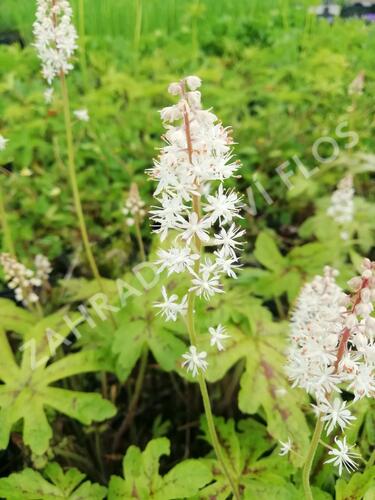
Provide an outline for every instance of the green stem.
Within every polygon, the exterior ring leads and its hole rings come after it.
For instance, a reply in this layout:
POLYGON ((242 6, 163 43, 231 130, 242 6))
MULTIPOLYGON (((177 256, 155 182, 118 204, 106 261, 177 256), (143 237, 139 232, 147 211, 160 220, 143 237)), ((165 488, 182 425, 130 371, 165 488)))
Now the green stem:
POLYGON ((375 461, 375 450, 373 450, 373 451, 368 461, 367 460, 366 469, 367 469, 373 466, 375 461))
POLYGON ((94 477, 95 477, 99 480, 101 480, 96 467, 92 463, 89 459, 72 451, 67 450, 58 448, 54 449, 55 454, 64 458, 70 461, 71 460, 79 463, 81 467, 85 468, 86 472, 90 473, 94 477))
POLYGON ((87 66, 86 47, 85 21, 85 11, 84 0, 79 0, 79 6, 78 4, 79 14, 79 31, 80 53, 80 62, 84 86, 86 90, 88 87, 87 66))
POLYGON ((101 435, 100 430, 97 428, 95 431, 95 449, 98 465, 99 463, 99 468, 103 483, 104 482, 106 482, 106 475, 104 466, 102 458, 102 454, 101 435))
POLYGON ((233 493, 235 499, 241 499, 239 491, 238 486, 229 469, 227 465, 225 457, 217 435, 212 412, 209 396, 206 383, 203 374, 199 373, 198 379, 207 421, 209 432, 216 455, 221 466, 222 470, 228 481, 233 493))
POLYGON ((88 261, 93 275, 97 282, 101 291, 104 293, 104 291, 101 279, 91 248, 88 235, 81 202, 77 179, 75 163, 72 128, 70 110, 69 98, 65 75, 61 72, 61 83, 63 100, 66 135, 68 154, 68 170, 73 196, 76 214, 77 216, 83 243, 88 261))
POLYGON ((114 439, 113 446, 113 451, 117 451, 122 437, 132 423, 134 418, 139 399, 142 389, 147 367, 149 348, 145 346, 141 358, 137 378, 133 395, 131 401, 129 405, 128 411, 114 439))
POLYGON ((304 488, 305 498, 307 500, 313 500, 313 497, 310 485, 310 476, 313 462, 315 455, 321 436, 323 430, 324 422, 318 417, 316 424, 314 432, 307 455, 302 474, 303 490, 304 488))
MULTIPOLYGON (((238 486, 232 476, 232 474, 228 467, 220 444, 218 438, 213 418, 211 406, 206 384, 203 374, 199 373, 198 379, 206 417, 210 435, 216 456, 221 466, 222 470, 228 481, 235 499, 240 499, 238 486)), ((195 329, 194 314, 195 295, 194 291, 189 291, 188 296, 187 325, 190 342, 191 345, 197 346, 197 337, 195 329)), ((187 108, 183 114, 187 146, 187 150, 189 162, 192 163, 193 151, 193 147, 190 128, 190 121, 187 108)), ((201 216, 201 208, 200 197, 194 194, 192 202, 193 208, 199 220, 201 216)), ((194 239, 197 254, 201 255, 202 249, 202 245, 200 240, 196 234, 194 239)), ((194 268, 195 274, 199 272, 200 261, 201 257, 194 262, 194 268)))
POLYGON ((277 311, 279 315, 280 319, 285 319, 285 314, 280 297, 275 296, 274 298, 277 311))
POLYGON ((146 260, 146 256, 143 241, 140 227, 139 218, 136 214, 135 219, 135 229, 137 241, 139 248, 142 260, 145 262, 146 260))
MULTIPOLYGON (((218 438, 215 426, 207 387, 203 374, 200 371, 198 378, 202 398, 206 417, 209 431, 214 450, 223 472, 226 477, 233 492, 234 498, 240 499, 238 487, 227 465, 223 451, 218 438)), ((194 316, 194 308, 195 296, 194 292, 189 292, 188 300, 187 323, 190 341, 191 345, 197 345, 197 337, 195 329, 194 316)))
POLYGON ((5 204, 4 197, 3 189, 0 183, 0 218, 3 234, 3 243, 5 251, 8 252, 13 256, 15 256, 15 248, 8 220, 5 204))

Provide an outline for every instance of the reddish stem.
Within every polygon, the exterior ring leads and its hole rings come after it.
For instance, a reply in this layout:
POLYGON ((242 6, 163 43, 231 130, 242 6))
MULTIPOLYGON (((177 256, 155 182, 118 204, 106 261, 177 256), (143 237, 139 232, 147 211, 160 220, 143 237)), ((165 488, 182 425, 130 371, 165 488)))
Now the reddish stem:
MULTIPOLYGON (((338 349, 337 356, 335 363, 335 372, 337 372, 339 364, 341 360, 345 353, 350 336, 350 329, 347 327, 345 327, 342 333, 338 349)), ((364 278, 361 285, 355 296, 353 298, 353 304, 351 309, 348 313, 353 314, 357 305, 361 302, 361 291, 368 286, 368 279, 364 278)))

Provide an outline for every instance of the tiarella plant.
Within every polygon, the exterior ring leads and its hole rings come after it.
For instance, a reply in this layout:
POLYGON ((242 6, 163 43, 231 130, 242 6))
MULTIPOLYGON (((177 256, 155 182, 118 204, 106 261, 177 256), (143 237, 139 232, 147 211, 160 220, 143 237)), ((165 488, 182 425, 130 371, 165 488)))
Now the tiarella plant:
MULTIPOLYGON (((198 334, 195 328, 195 301, 197 297, 208 301, 213 295, 223 293, 221 279, 226 276, 236 277, 236 270, 239 266, 237 254, 241 247, 241 238, 245 232, 234 223, 240 217, 241 199, 235 190, 224 188, 224 182, 235 175, 241 164, 233 159, 231 129, 224 127, 212 111, 202 109, 200 88, 201 80, 196 76, 190 76, 168 86, 169 93, 177 97, 178 102, 161 110, 160 114, 166 130, 164 137, 165 144, 149 173, 158 183, 154 195, 160 205, 150 211, 155 231, 163 241, 170 236, 168 248, 160 250, 158 264, 161 270, 167 269, 169 275, 185 273, 189 283, 187 293, 180 298, 176 294, 168 295, 167 289, 163 288, 163 301, 155 305, 166 320, 175 321, 181 315, 186 321, 191 345, 181 364, 198 379, 214 449, 235 497, 239 499, 239 492, 231 465, 227 464, 216 434, 204 373, 208 365, 207 352, 198 350, 198 334), (211 251, 204 255, 205 248, 211 251)), ((212 342, 219 350, 224 349, 225 341, 228 337, 222 325, 213 325, 208 329, 212 342)))
POLYGON ((34 263, 35 267, 35 271, 27 268, 13 257, 9 254, 3 252, 0 256, 0 263, 3 267, 5 278, 8 283, 8 287, 14 291, 16 300, 20 302, 25 306, 31 308, 36 307, 41 314, 39 292, 48 285, 49 276, 52 270, 51 265, 47 257, 39 254, 35 257, 34 263))
POLYGON ((130 187, 129 193, 125 202, 125 205, 122 210, 123 215, 126 217, 126 224, 130 227, 134 227, 138 245, 142 259, 145 261, 146 257, 141 230, 141 225, 145 218, 146 214, 145 203, 142 199, 139 192, 138 186, 134 181, 130 187))
MULTIPOLYGON (((56 77, 60 79, 63 103, 67 147, 68 153, 68 173, 73 194, 74 203, 84 247, 89 265, 101 291, 104 291, 103 285, 95 259, 92 252, 82 206, 77 177, 70 105, 68 88, 65 76, 73 69, 72 59, 77 46, 78 37, 72 21, 73 12, 68 0, 37 0, 36 18, 33 28, 35 39, 34 45, 41 61, 43 76, 51 86, 56 77)), ((74 112, 75 117, 82 121, 89 121, 89 115, 85 108, 74 112)), ((44 96, 47 103, 51 102, 53 94, 53 88, 51 87, 45 91, 44 96)))
MULTIPOLYGON (((303 482, 306 498, 313 499, 309 478, 314 457, 324 428, 328 437, 333 432, 343 432, 355 418, 350 409, 359 399, 366 397, 374 398, 375 386, 374 370, 375 364, 374 351, 375 319, 372 315, 375 298, 375 263, 364 258, 361 275, 349 280, 350 293, 345 293, 336 282, 337 271, 327 267, 323 276, 316 276, 314 280, 304 287, 297 301, 291 324, 291 346, 289 350, 287 371, 294 387, 300 387, 306 390, 315 400, 314 410, 317 418, 314 434, 307 455, 303 473, 303 482), (354 394, 354 399, 349 403, 339 397, 343 389, 354 394)), ((340 437, 335 435, 336 449, 326 444, 332 457, 325 461, 338 466, 340 476, 344 467, 349 471, 356 470, 359 454, 353 451, 353 445, 347 445, 346 436, 340 437)))
POLYGON ((354 203, 353 198, 355 192, 353 186, 353 179, 352 175, 346 175, 339 183, 331 198, 331 204, 326 213, 335 220, 341 229, 340 236, 343 240, 349 239, 350 235, 347 228, 353 220, 354 210, 354 203))

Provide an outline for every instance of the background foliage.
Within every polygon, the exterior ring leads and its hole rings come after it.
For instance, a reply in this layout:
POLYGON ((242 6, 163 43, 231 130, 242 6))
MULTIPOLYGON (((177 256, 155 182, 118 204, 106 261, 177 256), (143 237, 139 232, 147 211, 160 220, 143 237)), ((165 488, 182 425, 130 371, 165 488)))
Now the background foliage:
MULTIPOLYGON (((59 330, 62 339, 55 344, 57 356, 31 374, 27 365, 28 353, 21 355, 17 348, 30 338, 40 338, 41 325, 13 303, 4 283, 1 302, 0 341, 2 355, 0 397, 0 497, 10 498, 129 499, 135 484, 141 498, 226 498, 229 493, 217 468, 201 414, 197 388, 180 368, 180 357, 188 341, 183 323, 166 327, 155 315, 151 304, 159 297, 161 283, 145 294, 130 268, 139 261, 134 234, 125 224, 121 209, 131 181, 136 181, 148 206, 152 205, 152 185, 144 175, 161 143, 162 128, 157 110, 169 103, 166 84, 188 74, 198 74, 203 80, 204 103, 234 128, 235 150, 243 165, 237 186, 247 198, 251 187, 257 214, 246 212, 243 225, 247 230, 242 272, 237 282, 228 284, 228 294, 196 312, 199 330, 204 332, 213 320, 225 324, 232 335, 227 351, 215 355, 203 336, 202 345, 213 359, 207 375, 222 442, 240 483, 245 498, 300 498, 300 459, 278 457, 277 440, 292 436, 302 457, 306 449, 312 420, 307 398, 296 390, 291 391, 283 370, 288 314, 303 283, 329 263, 339 269, 341 285, 355 272, 361 255, 372 256, 375 219, 374 155, 375 27, 358 20, 336 20, 332 26, 308 13, 309 1, 267 0, 208 1, 163 0, 143 1, 141 36, 134 30, 141 3, 134 0, 85 1, 87 70, 78 55, 69 83, 73 109, 88 108, 91 121, 74 123, 74 135, 84 209, 95 254, 115 304, 119 303, 114 280, 121 277, 143 292, 129 299, 118 316, 118 328, 98 320, 96 329, 82 327, 82 338, 68 347, 62 341, 73 333, 59 330), (335 223, 325 215, 331 193, 346 172, 354 175, 356 214, 349 241, 342 241, 335 223), (135 421, 121 441, 119 449, 111 447, 135 389, 137 363, 147 349, 147 370, 135 421), (336 160, 319 164, 313 154, 313 143, 322 136, 334 137, 341 152, 336 160), (294 188, 288 190, 274 169, 289 160, 294 188), (364 92, 351 96, 347 88, 362 70, 365 75, 364 92), (307 180, 297 167, 296 158, 310 171, 318 166, 320 170, 307 180), (342 123, 344 133, 355 131, 359 143, 349 148, 351 136, 336 132, 342 123), (269 205, 256 187, 260 181, 273 201, 269 205)), ((2 0, 0 26, 5 42, 19 35, 22 43, 0 45, 0 133, 11 140, 0 161, 8 175, 0 177, 6 192, 7 210, 20 261, 29 264, 37 253, 45 253, 53 262, 53 290, 46 308, 45 325, 57 325, 68 306, 73 310, 96 291, 83 255, 64 164, 66 156, 61 102, 57 84, 53 104, 47 108, 43 98, 44 87, 31 37, 35 3, 2 0)), ((372 466, 336 482, 332 467, 323 468, 321 456, 314 470, 316 499, 372 498, 375 490, 372 466)), ((357 423, 352 432, 367 460, 375 443, 373 414, 368 403, 357 409, 357 423)), ((141 230, 151 260, 156 248, 147 222, 141 230)), ((323 144, 319 152, 329 158, 333 150, 323 144)), ((161 278, 171 291, 181 285, 161 278)), ((78 2, 73 1, 78 25, 78 2)), ((41 343, 38 356, 47 348, 41 343)))

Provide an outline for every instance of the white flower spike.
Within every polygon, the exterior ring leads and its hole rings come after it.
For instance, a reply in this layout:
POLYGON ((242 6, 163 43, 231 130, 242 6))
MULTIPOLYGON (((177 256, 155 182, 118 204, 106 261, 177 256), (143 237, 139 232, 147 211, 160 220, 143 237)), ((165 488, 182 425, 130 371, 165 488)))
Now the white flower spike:
POLYGON ((37 5, 36 20, 33 26, 33 32, 35 37, 35 41, 34 45, 37 51, 42 64, 42 73, 44 77, 50 85, 55 77, 61 74, 66 74, 73 69, 71 59, 77 47, 77 34, 72 21, 73 12, 68 0, 37 0, 37 5))
MULTIPOLYGON (((235 278, 239 264, 237 253, 241 248, 240 238, 246 233, 234 223, 240 218, 241 196, 233 190, 224 188, 224 182, 235 174, 240 167, 239 162, 233 160, 231 129, 223 126, 213 111, 202 109, 200 88, 202 83, 198 76, 189 76, 180 81, 171 83, 168 88, 170 94, 177 97, 177 103, 162 109, 160 115, 165 127, 164 146, 148 173, 157 183, 154 195, 159 204, 150 210, 155 232, 159 234, 161 241, 170 240, 169 247, 158 251, 159 272, 166 271, 168 275, 185 273, 189 285, 189 300, 193 295, 208 300, 216 294, 223 293, 222 279, 227 276, 235 278), (203 255, 205 246, 212 248, 212 252, 205 259, 203 255)), ((164 302, 156 305, 166 319, 177 319, 178 296, 174 295, 168 298, 164 288, 163 292, 164 302)), ((199 367, 206 369, 206 353, 198 354, 193 345, 184 357, 189 370, 196 374, 199 367)), ((223 341, 228 337, 220 324, 217 328, 210 328, 211 345, 216 345, 219 351, 224 349, 223 341)), ((194 313, 191 307, 188 312, 194 313)))

